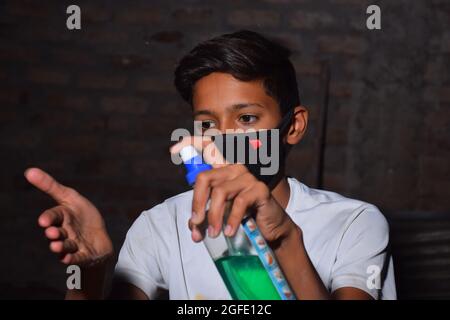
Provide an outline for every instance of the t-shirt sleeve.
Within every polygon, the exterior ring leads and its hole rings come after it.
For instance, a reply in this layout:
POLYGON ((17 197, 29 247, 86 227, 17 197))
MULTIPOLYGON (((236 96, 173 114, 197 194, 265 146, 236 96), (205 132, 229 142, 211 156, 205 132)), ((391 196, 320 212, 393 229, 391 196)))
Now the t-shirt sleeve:
MULTIPOLYGON (((346 229, 343 235, 338 249, 335 263, 332 269, 331 280, 331 292, 343 287, 352 287, 360 289, 368 293, 375 299, 380 299, 382 288, 384 284, 391 260, 388 250, 389 238, 389 227, 385 218, 377 208, 373 206, 367 206, 360 211, 346 229)), ((393 279, 390 274, 389 281, 393 281, 393 279)))
POLYGON ((143 291, 149 299, 154 299, 159 288, 166 288, 161 271, 160 262, 158 257, 157 244, 154 240, 151 223, 148 215, 156 208, 143 212, 135 221, 128 231, 123 245, 120 251, 114 274, 114 280, 117 281, 130 283, 143 291))

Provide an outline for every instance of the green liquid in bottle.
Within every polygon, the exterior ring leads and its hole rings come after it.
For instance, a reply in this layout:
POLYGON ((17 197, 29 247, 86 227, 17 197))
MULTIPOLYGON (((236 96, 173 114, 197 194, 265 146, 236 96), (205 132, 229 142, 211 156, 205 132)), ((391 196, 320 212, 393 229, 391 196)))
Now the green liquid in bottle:
POLYGON ((280 300, 280 297, 269 276, 258 256, 247 255, 245 256, 228 256, 218 259, 215 263, 223 279, 230 294, 234 300, 280 300))

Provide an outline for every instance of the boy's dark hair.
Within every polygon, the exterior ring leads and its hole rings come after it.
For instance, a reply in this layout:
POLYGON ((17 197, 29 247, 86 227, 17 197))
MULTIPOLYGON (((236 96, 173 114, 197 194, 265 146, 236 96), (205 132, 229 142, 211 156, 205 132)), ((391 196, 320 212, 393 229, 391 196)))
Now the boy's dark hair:
POLYGON ((193 88, 196 82, 203 77, 215 72, 221 72, 229 74, 241 81, 262 80, 267 94, 275 99, 279 104, 282 115, 286 114, 291 108, 300 105, 295 69, 289 59, 290 50, 270 40, 255 32, 244 30, 238 32, 222 35, 200 43, 185 56, 180 61, 175 71, 175 86, 183 99, 192 105, 193 88))

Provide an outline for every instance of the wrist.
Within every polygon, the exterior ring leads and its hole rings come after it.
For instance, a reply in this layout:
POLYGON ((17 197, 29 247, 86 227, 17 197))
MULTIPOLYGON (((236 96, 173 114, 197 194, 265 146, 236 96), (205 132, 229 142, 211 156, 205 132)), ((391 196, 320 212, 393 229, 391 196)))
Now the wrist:
POLYGON ((87 272, 94 273, 97 271, 101 271, 108 268, 109 266, 113 264, 114 260, 114 253, 112 252, 106 255, 94 259, 87 264, 83 265, 80 266, 82 270, 84 270, 87 272))
POLYGON ((110 281, 110 276, 112 273, 114 265, 114 254, 106 255, 93 261, 87 265, 80 266, 81 285, 80 288, 74 289, 68 289, 66 293, 66 299, 73 300, 79 300, 92 299, 96 300, 105 298, 105 289, 107 289, 110 281))
POLYGON ((293 245, 299 245, 302 240, 302 230, 288 217, 280 229, 280 233, 276 240, 269 244, 274 251, 278 251, 283 249, 287 247, 288 248, 292 248, 293 245))

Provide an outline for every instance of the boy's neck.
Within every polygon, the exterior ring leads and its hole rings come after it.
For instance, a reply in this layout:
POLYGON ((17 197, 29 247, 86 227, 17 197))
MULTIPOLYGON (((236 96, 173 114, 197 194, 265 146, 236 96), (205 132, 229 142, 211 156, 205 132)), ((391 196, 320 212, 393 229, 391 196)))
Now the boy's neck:
POLYGON ((280 205, 285 210, 287 206, 289 201, 290 195, 290 188, 286 176, 283 176, 283 177, 278 184, 274 187, 272 191, 271 190, 272 195, 275 199, 280 205))

